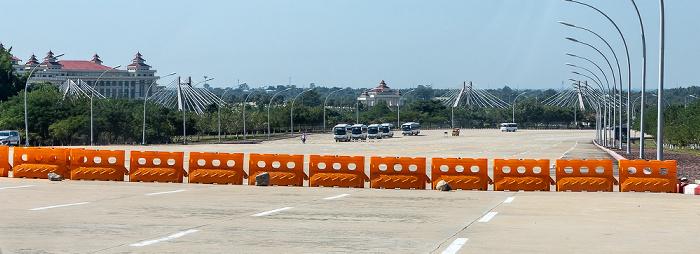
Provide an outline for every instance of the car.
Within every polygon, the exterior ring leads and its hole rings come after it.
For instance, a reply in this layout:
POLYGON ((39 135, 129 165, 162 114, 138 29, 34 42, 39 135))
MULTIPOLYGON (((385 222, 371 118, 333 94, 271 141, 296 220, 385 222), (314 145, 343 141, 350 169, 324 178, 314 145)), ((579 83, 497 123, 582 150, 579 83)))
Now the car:
POLYGON ((18 146, 21 142, 21 139, 18 132, 16 131, 11 130, 7 130, 5 131, 0 131, 0 144, 3 145, 14 145, 18 146))

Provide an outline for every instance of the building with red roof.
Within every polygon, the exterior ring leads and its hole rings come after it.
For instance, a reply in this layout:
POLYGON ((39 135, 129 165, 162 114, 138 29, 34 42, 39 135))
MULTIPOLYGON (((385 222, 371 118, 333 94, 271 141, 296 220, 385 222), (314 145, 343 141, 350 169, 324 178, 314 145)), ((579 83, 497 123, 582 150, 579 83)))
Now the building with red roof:
POLYGON ((364 90, 360 97, 357 97, 358 101, 366 105, 371 108, 381 101, 384 101, 391 107, 403 106, 403 101, 407 100, 402 97, 402 93, 398 90, 392 90, 382 79, 378 86, 371 90, 370 91, 364 90))
POLYGON ((88 61, 82 60, 58 60, 52 51, 49 51, 43 61, 39 62, 34 54, 22 65, 21 60, 13 58, 13 66, 16 72, 20 75, 24 74, 28 72, 32 72, 29 82, 33 83, 50 82, 58 86, 69 79, 75 81, 80 80, 95 88, 99 93, 107 97, 121 97, 134 99, 139 98, 144 98, 145 92, 152 83, 155 87, 151 89, 149 95, 158 90, 155 82, 159 77, 155 75, 156 70, 152 70, 150 65, 146 64, 140 52, 137 52, 136 56, 128 66, 124 70, 103 65, 99 55, 94 54, 92 60, 88 61))

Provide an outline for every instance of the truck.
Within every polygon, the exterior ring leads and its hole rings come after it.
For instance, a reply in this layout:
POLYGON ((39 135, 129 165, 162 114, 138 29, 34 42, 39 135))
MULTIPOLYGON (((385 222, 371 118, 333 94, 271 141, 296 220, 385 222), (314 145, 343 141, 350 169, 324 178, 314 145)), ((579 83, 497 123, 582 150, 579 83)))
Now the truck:
POLYGON ((389 138, 393 137, 393 132, 392 130, 394 126, 392 125, 394 124, 387 123, 383 123, 381 126, 381 134, 382 138, 389 138))
POLYGON ((409 135, 418 135, 420 132, 420 124, 415 122, 410 122, 406 123, 403 123, 401 127, 402 133, 404 136, 409 135))
POLYGON ((352 125, 352 130, 351 139, 354 140, 366 140, 367 138, 367 132, 368 128, 367 125, 361 124, 354 124, 356 125, 352 125))
POLYGON ((336 142, 343 142, 350 141, 351 139, 351 125, 347 124, 339 124, 333 127, 334 138, 336 142))
POLYGON ((383 127, 379 124, 372 124, 368 126, 368 133, 367 137, 370 139, 379 139, 383 138, 382 133, 381 127, 383 127))

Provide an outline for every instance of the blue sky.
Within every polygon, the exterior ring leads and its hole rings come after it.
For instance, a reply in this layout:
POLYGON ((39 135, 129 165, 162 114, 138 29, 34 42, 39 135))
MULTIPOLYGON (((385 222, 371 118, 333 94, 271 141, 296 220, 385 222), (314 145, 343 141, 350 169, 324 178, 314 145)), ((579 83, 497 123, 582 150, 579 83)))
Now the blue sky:
MULTIPOLYGON (((607 66, 602 57, 591 48, 563 39, 568 36, 592 44, 612 60, 612 54, 602 41, 585 31, 566 27, 556 22, 562 20, 593 30, 611 43, 619 59, 626 88, 627 67, 621 39, 614 27, 601 15, 589 8, 560 0, 512 0, 398 1, 349 0, 245 1, 69 1, 11 1, 3 3, 0 31, 0 42, 13 48, 14 55, 25 61, 33 52, 41 60, 48 50, 65 54, 62 60, 88 60, 97 52, 107 66, 128 65, 138 50, 161 76, 171 72, 200 81, 205 76, 214 77, 210 84, 215 87, 234 86, 239 80, 255 87, 288 83, 290 76, 294 85, 347 86, 358 88, 374 87, 383 79, 391 88, 405 88, 431 84, 437 88, 453 88, 468 80, 482 88, 495 88, 507 85, 513 88, 561 88, 568 78, 583 78, 569 72, 575 69, 564 64, 568 62, 594 70, 594 66, 582 60, 566 56, 565 51, 589 58, 601 66, 607 66)), ((697 86, 700 32, 700 0, 666 1, 666 58, 665 88, 697 86)), ((641 88, 641 37, 636 14, 630 1, 589 0, 585 2, 602 10, 617 23, 626 39, 630 51, 633 89, 641 88)), ((646 30, 648 55, 647 86, 651 91, 658 85, 659 1, 637 0, 646 30)))

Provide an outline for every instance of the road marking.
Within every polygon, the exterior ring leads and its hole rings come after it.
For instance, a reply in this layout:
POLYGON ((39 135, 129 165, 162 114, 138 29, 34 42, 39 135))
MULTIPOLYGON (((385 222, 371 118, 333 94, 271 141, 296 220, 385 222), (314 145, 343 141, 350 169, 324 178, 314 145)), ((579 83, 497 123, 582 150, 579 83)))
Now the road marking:
POLYGON ((574 150, 578 143, 578 140, 577 140, 573 147, 560 156, 559 159, 562 159, 567 154, 573 150, 574 150))
POLYGON ((263 216, 274 213, 290 209, 294 208, 292 207, 283 207, 285 208, 281 208, 273 210, 260 213, 252 215, 250 215, 256 217, 263 216))
POLYGON ((343 194, 339 195, 330 197, 324 198, 324 200, 330 200, 344 197, 349 195, 351 194, 343 194))
POLYGON ((458 252, 461 248, 468 240, 468 238, 457 238, 452 244, 448 246, 448 248, 443 251, 442 254, 454 254, 458 252))
POLYGON ((509 197, 502 203, 512 203, 512 201, 516 198, 514 197, 509 197))
POLYGON ((175 190, 175 191, 159 192, 155 193, 143 194, 146 195, 156 195, 167 194, 172 193, 183 192, 187 190, 175 190))
POLYGON ((44 210, 47 209, 57 208, 71 206, 81 205, 85 204, 89 204, 91 202, 82 202, 80 203, 67 204, 61 205, 51 206, 36 208, 30 209, 30 211, 44 210))
POLYGON ((498 214, 498 212, 490 212, 488 213, 479 220, 479 222, 489 222, 494 216, 498 214))
POLYGON ((24 186, 18 186, 8 187, 4 187, 0 188, 0 190, 7 189, 13 189, 20 188, 33 187, 33 185, 26 185, 24 186))
POLYGON ((177 233, 163 238, 146 241, 138 243, 132 244, 129 246, 136 247, 140 247, 149 245, 164 241, 165 241, 181 237, 191 233, 194 233, 200 231, 198 230, 190 229, 192 230, 189 230, 177 233))

